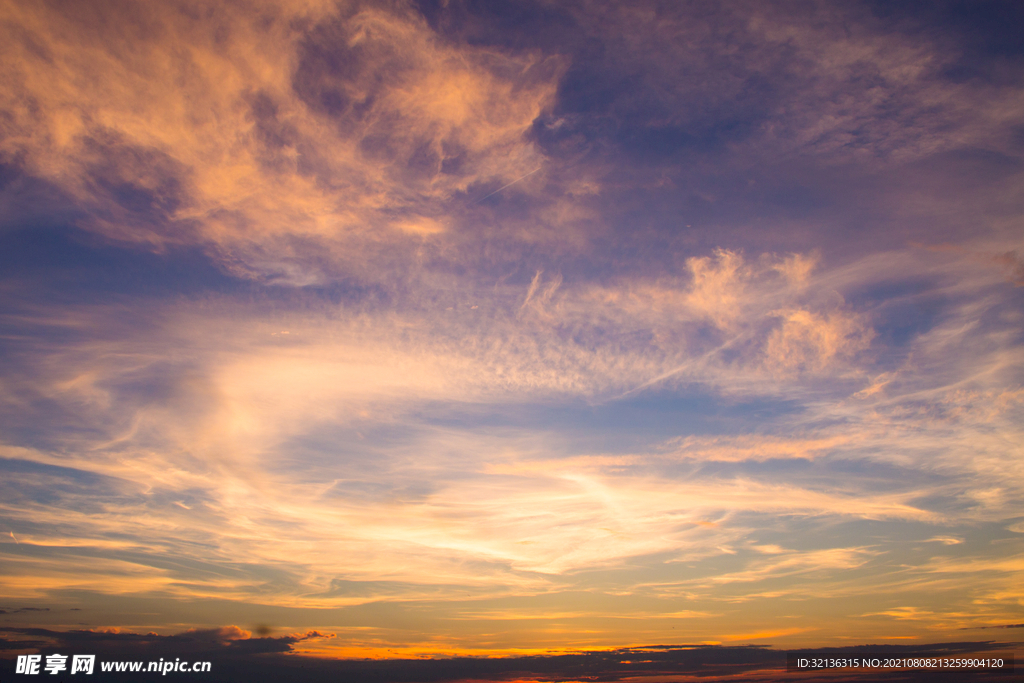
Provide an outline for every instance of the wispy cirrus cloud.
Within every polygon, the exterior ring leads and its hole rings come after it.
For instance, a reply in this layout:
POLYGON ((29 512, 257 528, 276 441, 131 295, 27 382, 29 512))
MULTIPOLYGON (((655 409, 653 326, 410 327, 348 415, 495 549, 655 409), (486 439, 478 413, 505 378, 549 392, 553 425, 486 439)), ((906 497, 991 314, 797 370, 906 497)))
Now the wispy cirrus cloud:
POLYGON ((511 56, 488 50, 444 45, 409 8, 286 2, 258 7, 223 5, 207 11, 186 2, 155 7, 132 4, 67 11, 47 4, 11 6, 6 62, 12 65, 3 87, 6 158, 71 195, 81 208, 83 224, 112 238, 153 245, 201 244, 233 273, 296 285, 311 284, 340 269, 373 277, 365 267, 370 252, 377 268, 386 263, 380 249, 399 249, 408 259, 427 236, 451 229, 447 203, 507 182, 543 163, 522 135, 552 97, 558 60, 537 55, 511 56))
MULTIPOLYGON (((352 604, 372 598, 330 594, 331 576, 404 581, 416 595, 427 565, 431 583, 476 585, 482 590, 547 591, 572 573, 665 554, 689 561, 721 555, 751 534, 749 523, 734 524, 739 514, 816 516, 946 523, 956 518, 1003 519, 1019 493, 1003 477, 1016 460, 997 450, 1005 436, 984 436, 993 419, 1003 425, 1019 407, 1012 392, 962 393, 979 371, 977 361, 939 376, 930 388, 902 385, 901 368, 887 370, 885 384, 876 380, 870 313, 853 310, 836 291, 822 293, 816 279, 835 279, 800 258, 748 260, 734 253, 690 260, 685 279, 576 289, 540 274, 528 288, 471 307, 455 299, 449 315, 436 322, 417 315, 371 315, 335 325, 308 314, 280 314, 271 321, 187 306, 162 314, 152 328, 127 339, 64 344, 31 373, 46 400, 65 406, 69 419, 102 427, 93 439, 60 444, 63 452, 11 451, 9 457, 70 468, 64 476, 113 488, 101 532, 85 534, 75 500, 90 501, 93 492, 67 493, 58 506, 19 503, 22 541, 71 553, 83 545, 112 556, 137 551, 145 587, 189 595, 234 592, 315 604, 352 604), (549 427, 532 434, 512 424, 496 432, 443 422, 566 399, 614 413, 616 406, 689 381, 737 400, 779 399, 809 401, 773 429, 801 431, 803 438, 748 432, 640 441, 625 453, 575 452, 570 436, 549 427), (932 474, 882 484, 868 470, 838 485, 830 472, 846 463, 881 463, 932 474), (214 542, 220 549, 205 579, 196 567, 173 568, 158 558, 187 544, 214 542), (822 462, 822 469, 776 479, 756 462, 822 462), (81 542, 31 532, 30 514, 95 540, 81 542), (170 534, 155 545, 103 539, 135 527, 134 535, 170 534), (948 413, 949 401, 981 400, 985 410, 948 413), (178 363, 167 363, 165 344, 193 350, 178 363), (795 334, 778 310, 801 312, 800 330, 795 334), (165 527, 167 518, 187 523, 188 533, 165 527), (358 572, 336 558, 362 556, 358 572)), ((782 578, 817 567, 798 558, 832 557, 843 549, 823 549, 755 561, 721 577, 782 578)), ((926 358, 935 339, 951 342, 936 329, 914 341, 916 363, 926 358)))

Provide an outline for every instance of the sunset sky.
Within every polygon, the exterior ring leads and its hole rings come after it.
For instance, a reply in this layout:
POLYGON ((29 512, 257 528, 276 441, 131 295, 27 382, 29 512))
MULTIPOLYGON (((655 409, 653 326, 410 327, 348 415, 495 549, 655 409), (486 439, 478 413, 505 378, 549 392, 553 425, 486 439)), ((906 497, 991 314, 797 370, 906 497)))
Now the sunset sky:
POLYGON ((312 0, 0 0, 0 627, 175 633, 216 629, 228 639, 299 633, 292 651, 343 657, 528 653, 683 643, 792 647, 1024 639, 1024 206, 1024 4, 1017 2, 446 0, 347 2, 312 0))

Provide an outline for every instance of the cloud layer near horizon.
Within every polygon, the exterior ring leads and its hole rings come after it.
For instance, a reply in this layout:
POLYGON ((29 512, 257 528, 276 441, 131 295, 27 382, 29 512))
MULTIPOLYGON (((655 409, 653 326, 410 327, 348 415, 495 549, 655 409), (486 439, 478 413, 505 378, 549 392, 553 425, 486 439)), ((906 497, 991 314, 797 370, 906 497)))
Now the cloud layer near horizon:
MULTIPOLYGON (((69 651, 85 646, 98 656, 94 680, 133 680, 123 672, 104 674, 101 663, 132 657, 145 663, 174 657, 189 663, 207 661, 213 665, 203 678, 213 681, 233 681, 245 678, 269 677, 299 681, 318 681, 328 678, 339 681, 484 681, 539 680, 563 681, 599 675, 607 681, 665 680, 665 676, 698 676, 707 681, 728 681, 740 676, 751 681, 777 680, 786 666, 786 653, 758 646, 653 646, 553 655, 516 656, 496 658, 466 657, 435 659, 342 660, 287 656, 297 644, 331 637, 320 632, 253 638, 248 631, 231 626, 218 629, 190 630, 170 636, 79 630, 60 632, 38 628, 0 630, 13 640, 4 642, 22 650, 69 651)), ((960 642, 936 644, 925 647, 887 646, 887 655, 970 658, 1005 657, 1008 643, 990 642, 960 642)), ((878 654, 869 645, 825 652, 808 650, 800 654, 815 656, 834 654, 863 657, 866 653, 878 654)), ((900 680, 929 680, 932 670, 899 671, 900 680)), ((1004 666, 1008 670, 989 672, 988 680, 1012 680, 1012 667, 1004 666)), ((849 677, 831 677, 839 681, 864 679, 862 670, 849 677)))
POLYGON ((147 625, 105 612, 101 626, 215 625, 182 616, 180 605, 206 598, 294 610, 295 628, 352 627, 347 647, 492 648, 620 644, 625 632, 731 642, 768 638, 924 637, 1020 619, 1024 488, 1021 277, 1021 61, 1016 55, 978 54, 970 36, 936 15, 881 16, 867 5, 742 5, 704 14, 686 5, 575 3, 525 5, 517 18, 469 3, 182 4, 11 3, 4 8, 2 227, 8 262, 0 414, 5 564, 0 593, 19 602, 163 599, 167 613, 147 625), (398 636, 399 624, 418 610, 425 621, 398 636))

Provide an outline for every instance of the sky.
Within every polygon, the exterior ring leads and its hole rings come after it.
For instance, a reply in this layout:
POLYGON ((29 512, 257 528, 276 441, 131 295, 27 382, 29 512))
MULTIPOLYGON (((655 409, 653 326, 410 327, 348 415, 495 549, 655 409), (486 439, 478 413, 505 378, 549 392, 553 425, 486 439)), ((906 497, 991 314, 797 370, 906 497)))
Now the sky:
POLYGON ((329 657, 522 655, 681 644, 790 648, 1002 640, 1020 645, 1024 615, 1024 45, 1020 2, 690 2, 567 0, 194 1, 2 0, 0 19, 0 628, 10 653, 31 633, 218 634, 227 642, 279 638, 288 652, 329 657))

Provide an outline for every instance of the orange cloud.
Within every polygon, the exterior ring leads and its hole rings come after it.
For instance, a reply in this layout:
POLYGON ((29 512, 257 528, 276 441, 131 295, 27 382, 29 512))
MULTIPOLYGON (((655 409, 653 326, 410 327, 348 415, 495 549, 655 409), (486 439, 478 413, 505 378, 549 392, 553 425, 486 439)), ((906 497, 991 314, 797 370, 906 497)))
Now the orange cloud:
POLYGON ((185 1, 171 4, 127 3, 113 7, 83 2, 70 11, 32 2, 9 6, 1 57, 10 68, 0 86, 0 104, 8 113, 0 153, 74 196, 90 212, 89 227, 113 238, 151 244, 186 243, 204 245, 235 273, 302 285, 321 277, 290 239, 307 240, 347 269, 362 268, 375 243, 396 244, 446 231, 445 203, 471 187, 503 184, 544 165, 523 134, 553 96, 559 63, 533 55, 510 57, 490 50, 446 45, 412 11, 368 8, 355 11, 327 2, 224 3, 211 10, 185 1), (350 253, 360 243, 360 257, 350 253))
POLYGON ((783 321, 768 337, 765 347, 765 364, 773 373, 819 372, 828 368, 837 357, 849 356, 866 348, 875 333, 855 315, 840 312, 818 315, 806 310, 782 310, 772 312, 783 321))

